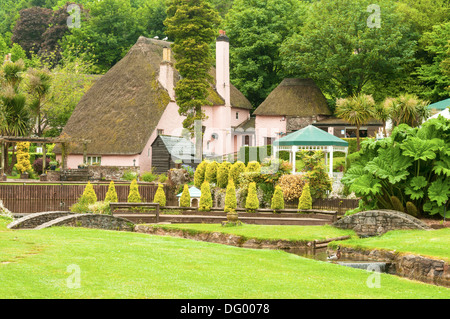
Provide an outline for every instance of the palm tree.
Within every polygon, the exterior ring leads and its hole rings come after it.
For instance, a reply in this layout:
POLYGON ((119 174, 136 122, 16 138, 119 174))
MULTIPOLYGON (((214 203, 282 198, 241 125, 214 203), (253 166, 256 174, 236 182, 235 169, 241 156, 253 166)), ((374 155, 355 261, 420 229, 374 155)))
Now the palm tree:
POLYGON ((49 71, 45 69, 41 70, 35 69, 29 69, 27 74, 28 76, 28 90, 31 96, 32 100, 30 104, 30 108, 36 120, 36 126, 35 128, 37 136, 41 136, 44 128, 44 124, 42 118, 42 108, 47 100, 50 91, 52 78, 49 71))
POLYGON ((386 99, 383 103, 376 103, 373 109, 373 117, 376 119, 381 121, 383 125, 383 134, 385 138, 387 135, 386 128, 386 124, 387 122, 390 118, 390 100, 386 99))
POLYGON ((412 127, 415 127, 421 124, 424 119, 428 118, 430 114, 430 110, 428 110, 428 106, 429 102, 419 99, 416 95, 410 94, 404 94, 394 98, 385 98, 384 104, 388 110, 389 114, 394 126, 401 124, 406 124, 412 127))
POLYGON ((357 130, 356 134, 357 140, 357 150, 360 151, 360 127, 366 123, 372 115, 375 102, 371 95, 366 95, 361 93, 357 95, 343 99, 338 99, 336 102, 336 114, 338 117, 343 119, 351 124, 356 126, 357 130))

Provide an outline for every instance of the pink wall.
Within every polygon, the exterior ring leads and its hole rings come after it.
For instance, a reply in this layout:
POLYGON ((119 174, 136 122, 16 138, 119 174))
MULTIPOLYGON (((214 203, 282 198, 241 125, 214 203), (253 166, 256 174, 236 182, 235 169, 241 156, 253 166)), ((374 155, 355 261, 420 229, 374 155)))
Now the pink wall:
POLYGON ((255 121, 256 139, 256 143, 258 146, 265 145, 264 137, 273 137, 277 139, 281 136, 277 133, 281 132, 286 133, 286 120, 283 121, 281 116, 261 116, 257 115, 255 121))
MULTIPOLYGON (((133 166, 133 160, 136 159, 135 166, 139 166, 139 155, 101 155, 101 166, 133 166)), ((78 165, 83 163, 83 155, 73 155, 69 154, 67 158, 67 168, 74 169, 78 167, 78 165)), ((61 155, 57 155, 56 158, 57 160, 61 161, 61 155)), ((88 156, 97 156, 92 154, 88 154, 88 156)))

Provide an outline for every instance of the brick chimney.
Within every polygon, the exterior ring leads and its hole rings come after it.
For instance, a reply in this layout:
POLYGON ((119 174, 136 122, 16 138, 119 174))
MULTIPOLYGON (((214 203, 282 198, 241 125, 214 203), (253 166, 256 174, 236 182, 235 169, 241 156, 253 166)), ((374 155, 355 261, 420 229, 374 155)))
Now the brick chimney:
POLYGON ((171 49, 168 47, 163 47, 163 59, 160 65, 159 79, 158 79, 162 86, 167 90, 170 97, 173 102, 175 100, 174 83, 174 70, 173 63, 171 60, 171 49))
POLYGON ((221 30, 219 32, 219 36, 216 41, 216 89, 218 93, 225 101, 225 106, 231 106, 230 101, 230 81, 229 58, 229 39, 226 35, 225 31, 221 30))

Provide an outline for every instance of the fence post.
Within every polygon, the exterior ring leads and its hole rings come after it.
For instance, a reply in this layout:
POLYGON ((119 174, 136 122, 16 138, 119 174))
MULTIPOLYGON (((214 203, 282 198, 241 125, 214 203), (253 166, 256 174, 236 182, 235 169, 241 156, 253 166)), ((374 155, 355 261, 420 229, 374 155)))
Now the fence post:
POLYGON ((156 205, 156 223, 159 223, 159 216, 160 206, 158 202, 156 205))

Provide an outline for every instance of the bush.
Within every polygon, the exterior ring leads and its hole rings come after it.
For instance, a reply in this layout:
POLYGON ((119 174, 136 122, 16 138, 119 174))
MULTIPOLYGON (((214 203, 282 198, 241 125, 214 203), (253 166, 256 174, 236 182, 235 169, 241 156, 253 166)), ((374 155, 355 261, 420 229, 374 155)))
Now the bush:
POLYGON ((233 164, 232 165, 229 172, 229 179, 232 179, 235 185, 238 185, 239 183, 239 177, 241 173, 245 172, 246 167, 244 163, 240 161, 238 161, 233 164))
POLYGON ((93 187, 91 183, 89 182, 88 182, 82 195, 82 197, 86 198, 88 203, 91 204, 93 204, 97 201, 97 197, 93 187))
POLYGON ((158 180, 160 183, 164 183, 166 182, 168 178, 166 174, 162 173, 164 174, 160 174, 158 180))
POLYGON ((293 174, 291 175, 282 175, 279 179, 279 185, 282 190, 284 198, 288 201, 292 201, 297 199, 301 196, 303 188, 305 184, 305 181, 302 175, 298 174, 293 174))
POLYGON ((217 172, 219 164, 215 161, 212 161, 211 163, 210 161, 206 167, 205 174, 205 180, 209 182, 210 184, 212 183, 216 184, 217 182, 217 172))
POLYGON ((226 212, 230 212, 235 211, 236 207, 237 207, 236 192, 234 184, 234 182, 230 179, 227 186, 225 200, 225 204, 224 211, 226 212))
POLYGON ((201 211, 208 211, 211 209, 212 205, 212 198, 210 186, 209 182, 205 181, 204 181, 201 186, 201 193, 198 210, 201 211))
POLYGON ((209 161, 205 160, 206 161, 202 161, 197 167, 194 174, 194 184, 197 188, 201 188, 202 185, 205 179, 205 175, 207 164, 208 166, 209 161))
POLYGON ((261 170, 261 164, 259 162, 255 161, 252 161, 248 163, 246 168, 246 172, 260 172, 261 170))
MULTIPOLYGON (((43 174, 43 158, 39 158, 35 160, 34 161, 32 165, 34 171, 39 175, 43 174)), ((50 165, 51 161, 49 158, 46 158, 46 169, 48 169, 50 165)))
POLYGON ((271 209, 273 209, 275 211, 282 209, 284 209, 284 199, 283 192, 280 186, 278 184, 275 188, 271 202, 271 209))
POLYGON ((229 162, 222 162, 219 166, 217 172, 217 186, 221 188, 226 188, 228 183, 229 178, 229 174, 232 164, 229 162))
POLYGON ((245 208, 246 208, 248 212, 255 212, 255 210, 259 208, 259 201, 257 196, 256 187, 256 183, 252 182, 249 185, 248 192, 246 200, 245 208))
POLYGON ((154 181, 159 177, 151 172, 144 172, 141 176, 141 180, 147 182, 152 182, 154 181))
POLYGON ((137 174, 136 172, 131 170, 127 170, 127 172, 126 170, 122 176, 122 178, 123 180, 132 181, 136 179, 137 179, 137 174))
POLYGON ((154 203, 159 203, 160 206, 166 206, 166 198, 163 186, 163 184, 159 184, 156 192, 154 198, 154 203))
POLYGON ((99 201, 93 204, 89 204, 88 207, 88 211, 95 214, 104 214, 111 215, 111 210, 109 204, 109 202, 105 202, 99 201))
POLYGON ((141 197, 139 193, 137 181, 135 178, 130 185, 130 189, 129 194, 127 200, 127 202, 130 202, 137 203, 141 202, 141 197))
POLYGON ((105 197, 105 202, 118 202, 118 197, 117 193, 115 189, 114 183, 112 180, 109 185, 108 190, 105 197))
POLYGON ((298 208, 299 210, 303 210, 312 209, 312 200, 310 192, 309 184, 307 182, 303 188, 302 194, 299 200, 298 208))
POLYGON ((97 201, 97 197, 92 185, 89 181, 85 188, 83 193, 75 204, 70 207, 70 210, 75 213, 86 213, 90 211, 89 209, 89 205, 94 205, 97 201))
POLYGON ((21 142, 17 143, 17 151, 16 155, 17 159, 17 163, 15 166, 20 173, 29 172, 33 169, 32 168, 30 161, 30 155, 29 151, 30 143, 28 142, 21 142))
POLYGON ((182 194, 180 198, 180 206, 183 207, 189 207, 191 206, 190 199, 191 201, 189 190, 189 188, 187 184, 184 184, 184 186, 182 194))

